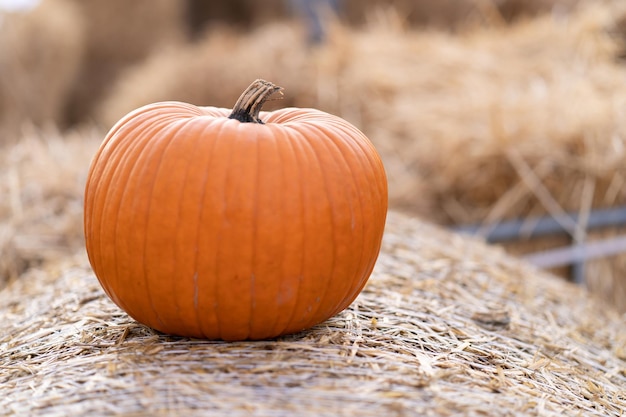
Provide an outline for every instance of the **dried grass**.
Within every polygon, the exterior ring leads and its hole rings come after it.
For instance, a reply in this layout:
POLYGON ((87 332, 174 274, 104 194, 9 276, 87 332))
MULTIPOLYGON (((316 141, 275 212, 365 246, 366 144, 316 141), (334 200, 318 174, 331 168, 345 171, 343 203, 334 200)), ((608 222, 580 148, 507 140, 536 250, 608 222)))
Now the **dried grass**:
POLYGON ((24 130, 22 139, 14 146, 6 147, 0 151, 0 233, 0 289, 29 268, 51 260, 59 259, 83 246, 82 198, 86 176, 90 161, 102 139, 101 132, 84 129, 67 133, 62 136, 57 132, 37 130, 31 127, 30 132, 24 130))
POLYGON ((64 116, 64 109, 69 97, 69 90, 79 70, 84 46, 84 30, 80 14, 75 5, 66 0, 43 0, 33 9, 26 12, 5 12, 0 9, 0 144, 17 142, 22 125, 32 123, 42 126, 63 124, 64 116))
POLYGON ((130 319, 106 298, 81 253, 42 269, 34 269, 0 293, 0 413, 23 415, 154 415, 165 414, 245 416, 374 415, 558 416, 562 415, 619 416, 626 414, 626 319, 592 299, 583 290, 536 271, 494 249, 392 212, 389 217, 382 253, 369 285, 350 308, 312 330, 270 341, 243 343, 208 342, 160 335, 130 319))

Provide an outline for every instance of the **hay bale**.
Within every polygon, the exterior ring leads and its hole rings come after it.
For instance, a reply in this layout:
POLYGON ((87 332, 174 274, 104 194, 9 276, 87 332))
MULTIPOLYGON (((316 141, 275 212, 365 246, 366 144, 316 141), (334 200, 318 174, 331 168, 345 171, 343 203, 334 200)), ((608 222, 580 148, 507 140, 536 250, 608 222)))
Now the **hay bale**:
POLYGON ((67 109, 67 117, 71 123, 81 122, 93 116, 92 112, 95 105, 102 97, 103 93, 109 90, 113 81, 123 69, 142 60, 153 52, 182 41, 189 35, 185 16, 187 11, 185 2, 168 0, 135 0, 131 1, 119 0, 71 0, 79 9, 89 29, 86 34, 86 50, 80 71, 73 85, 70 102, 67 109))
POLYGON ((233 416, 394 415, 543 415, 619 416, 626 413, 626 334, 623 317, 592 299, 583 290, 536 271, 494 249, 391 212, 377 268, 363 292, 346 311, 311 330, 269 341, 226 343, 177 338, 158 334, 130 319, 106 298, 82 253, 32 272, 0 292, 0 393, 0 405, 7 413, 55 416, 72 415, 216 414, 233 416))
POLYGON ((0 154, 0 229, 0 290, 10 281, 17 278, 27 269, 58 258, 83 247, 82 198, 89 162, 102 140, 102 133, 89 129, 66 133, 63 137, 58 133, 33 131, 23 136, 15 145, 5 148, 0 154))
POLYGON ((63 117, 63 111, 68 99, 68 92, 78 72, 83 50, 83 22, 79 12, 73 4, 65 0, 43 0, 32 9, 7 12, 0 9, 0 143, 15 143, 24 124, 33 123, 38 126, 61 124, 63 117))
MULTIPOLYGON (((596 191, 600 194, 608 189, 616 174, 623 172, 622 154, 624 118, 617 118, 626 89, 620 79, 623 69, 614 62, 614 42, 605 31, 612 20, 605 9, 582 10, 566 20, 545 17, 506 28, 478 30, 464 36, 376 30, 351 38, 350 57, 339 75, 340 96, 354 98, 361 110, 361 126, 387 156, 393 175, 392 200, 394 205, 410 210, 423 194, 411 190, 429 189, 425 196, 437 210, 421 213, 439 223, 458 224, 509 217, 519 217, 547 212, 524 181, 529 167, 564 207, 580 207, 583 177, 597 178, 596 191)), ((622 191, 617 191, 603 203, 610 205, 623 200, 622 191)))

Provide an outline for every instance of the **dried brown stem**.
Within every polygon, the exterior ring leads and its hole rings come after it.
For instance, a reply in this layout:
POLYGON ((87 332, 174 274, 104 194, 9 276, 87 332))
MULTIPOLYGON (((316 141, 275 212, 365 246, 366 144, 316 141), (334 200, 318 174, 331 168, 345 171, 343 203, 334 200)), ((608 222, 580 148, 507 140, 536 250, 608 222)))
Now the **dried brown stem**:
POLYGON ((229 118, 238 120, 243 123, 258 123, 263 124, 263 121, 259 118, 259 114, 263 105, 271 96, 277 92, 282 93, 283 88, 263 79, 257 79, 244 91, 235 104, 229 118))

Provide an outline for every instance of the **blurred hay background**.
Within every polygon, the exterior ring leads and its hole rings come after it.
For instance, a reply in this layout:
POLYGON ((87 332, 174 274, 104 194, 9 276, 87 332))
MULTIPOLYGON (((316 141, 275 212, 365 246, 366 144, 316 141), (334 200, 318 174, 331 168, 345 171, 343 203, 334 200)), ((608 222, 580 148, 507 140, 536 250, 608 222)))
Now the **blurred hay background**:
POLYGON ((14 11, 5 13, 0 8, 0 143, 16 143, 20 135, 19 131, 24 123, 34 123, 40 126, 55 125, 64 118, 65 105, 68 100, 80 69, 84 51, 84 23, 78 8, 68 0, 43 1, 39 6, 27 12, 14 11))
MULTIPOLYGON (((181 44, 188 37, 188 29, 186 23, 186 7, 184 1, 161 0, 135 0, 130 2, 122 0, 70 0, 80 13, 80 18, 88 29, 84 33, 83 40, 85 52, 80 66, 80 70, 71 87, 69 99, 65 106, 65 122, 70 124, 84 122, 92 117, 93 109, 107 93, 110 86, 127 66, 140 62, 150 55, 168 46, 181 44)), ((43 0, 41 4, 52 3, 58 0, 43 0)))

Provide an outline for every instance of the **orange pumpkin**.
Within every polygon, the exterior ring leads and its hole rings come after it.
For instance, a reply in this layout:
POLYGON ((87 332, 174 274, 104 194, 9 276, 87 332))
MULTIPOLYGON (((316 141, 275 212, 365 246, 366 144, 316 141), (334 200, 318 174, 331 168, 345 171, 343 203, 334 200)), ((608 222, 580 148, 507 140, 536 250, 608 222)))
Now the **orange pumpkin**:
POLYGON ((342 119, 315 109, 286 108, 272 112, 260 112, 264 102, 281 88, 259 79, 244 92, 232 111, 223 108, 201 107, 179 102, 162 102, 141 107, 121 119, 106 136, 91 165, 86 185, 84 224, 86 247, 93 270, 109 298, 136 320, 164 333, 210 339, 236 340, 269 338, 306 329, 342 311, 357 297, 371 274, 380 249, 387 209, 387 183, 383 165, 373 145, 358 129, 342 119))

